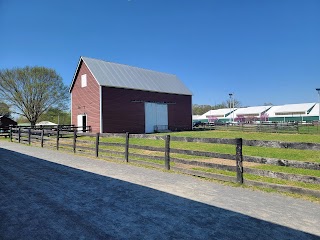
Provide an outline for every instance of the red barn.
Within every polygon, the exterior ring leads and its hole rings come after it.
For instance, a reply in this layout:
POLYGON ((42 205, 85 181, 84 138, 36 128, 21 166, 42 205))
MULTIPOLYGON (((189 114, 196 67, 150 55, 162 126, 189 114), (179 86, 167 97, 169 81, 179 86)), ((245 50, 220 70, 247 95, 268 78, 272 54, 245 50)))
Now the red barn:
POLYGON ((71 96, 71 112, 72 124, 81 127, 91 126, 92 132, 109 133, 119 133, 123 132, 138 133, 149 133, 157 131, 168 130, 176 131, 192 129, 192 94, 186 86, 174 75, 143 69, 126 65, 115 63, 84 57, 80 57, 80 59, 71 84, 70 90, 71 96))

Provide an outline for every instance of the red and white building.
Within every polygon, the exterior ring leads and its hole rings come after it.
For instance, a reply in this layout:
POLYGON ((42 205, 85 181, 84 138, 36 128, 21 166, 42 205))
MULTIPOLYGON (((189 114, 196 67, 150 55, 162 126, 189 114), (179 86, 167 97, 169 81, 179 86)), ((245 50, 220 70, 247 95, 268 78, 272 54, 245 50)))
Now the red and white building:
POLYGON ((189 90, 175 75, 158 72, 116 63, 108 62, 96 59, 84 57, 80 57, 70 88, 71 100, 71 121, 73 125, 80 127, 84 129, 89 125, 94 133, 100 132, 119 133, 123 132, 138 133, 148 133, 156 131, 169 130, 192 130, 192 94, 189 90))

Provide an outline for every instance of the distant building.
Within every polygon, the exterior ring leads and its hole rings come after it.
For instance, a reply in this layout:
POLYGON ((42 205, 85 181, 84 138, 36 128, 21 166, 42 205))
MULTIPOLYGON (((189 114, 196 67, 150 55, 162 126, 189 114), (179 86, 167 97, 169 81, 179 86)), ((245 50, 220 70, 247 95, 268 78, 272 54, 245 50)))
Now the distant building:
POLYGON ((318 104, 314 103, 303 103, 299 104, 288 104, 280 106, 274 106, 267 112, 269 116, 269 121, 278 122, 283 122, 296 121, 300 122, 303 121, 310 122, 319 119, 318 104))
POLYGON ((37 122, 36 126, 57 126, 58 124, 48 121, 42 121, 38 123, 37 122))
MULTIPOLYGON (((223 109, 211 110, 200 116, 197 116, 197 121, 207 122, 219 120, 225 122, 229 122, 233 121, 238 122, 253 122, 258 121, 281 122, 310 122, 319 120, 319 103, 302 103, 300 104, 290 104, 275 106, 257 106, 242 108, 238 108, 233 111, 230 109, 223 109)), ((195 117, 193 120, 195 121, 195 117)))
POLYGON ((214 122, 218 120, 225 122, 229 121, 232 117, 233 114, 236 109, 224 108, 222 109, 211 110, 205 113, 204 115, 208 120, 208 122, 214 122))
POLYGON ((10 125, 18 125, 16 124, 18 123, 10 118, 4 116, 0 116, 0 128, 9 128, 10 125))
POLYGON ((231 114, 237 109, 224 108, 222 109, 210 110, 205 113, 202 115, 193 115, 193 122, 197 121, 206 122, 214 122, 218 120, 224 122, 229 122, 230 120, 231 114))
POLYGON ((192 130, 192 94, 186 86, 174 75, 139 68, 85 57, 81 57, 77 67, 70 87, 71 101, 71 120, 74 125, 84 129, 88 126, 91 126, 92 132, 102 132, 119 133, 123 132, 138 133, 150 133, 155 131, 176 130, 192 130))
POLYGON ((268 110, 273 106, 255 106, 253 107, 239 108, 232 114, 233 116, 232 117, 233 121, 238 122, 248 122, 248 123, 256 121, 268 121, 269 119, 268 110))

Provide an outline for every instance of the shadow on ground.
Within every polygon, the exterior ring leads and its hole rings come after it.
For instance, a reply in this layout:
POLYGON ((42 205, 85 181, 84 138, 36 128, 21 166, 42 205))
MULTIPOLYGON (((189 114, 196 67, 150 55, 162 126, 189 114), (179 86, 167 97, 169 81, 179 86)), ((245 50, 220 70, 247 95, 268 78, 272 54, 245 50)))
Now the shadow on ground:
POLYGON ((194 201, 142 186, 60 165, 37 158, 0 148, 0 239, 291 239, 320 239, 317 236, 227 210, 194 201))

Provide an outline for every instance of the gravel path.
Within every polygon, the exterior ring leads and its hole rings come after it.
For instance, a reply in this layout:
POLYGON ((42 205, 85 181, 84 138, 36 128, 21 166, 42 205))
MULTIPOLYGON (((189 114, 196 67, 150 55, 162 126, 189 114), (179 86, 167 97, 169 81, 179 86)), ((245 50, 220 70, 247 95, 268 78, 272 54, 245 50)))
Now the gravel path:
POLYGON ((0 239, 256 239, 320 239, 320 204, 273 194, 226 186, 179 174, 174 174, 138 167, 82 157, 53 150, 43 149, 0 140, 0 239))

